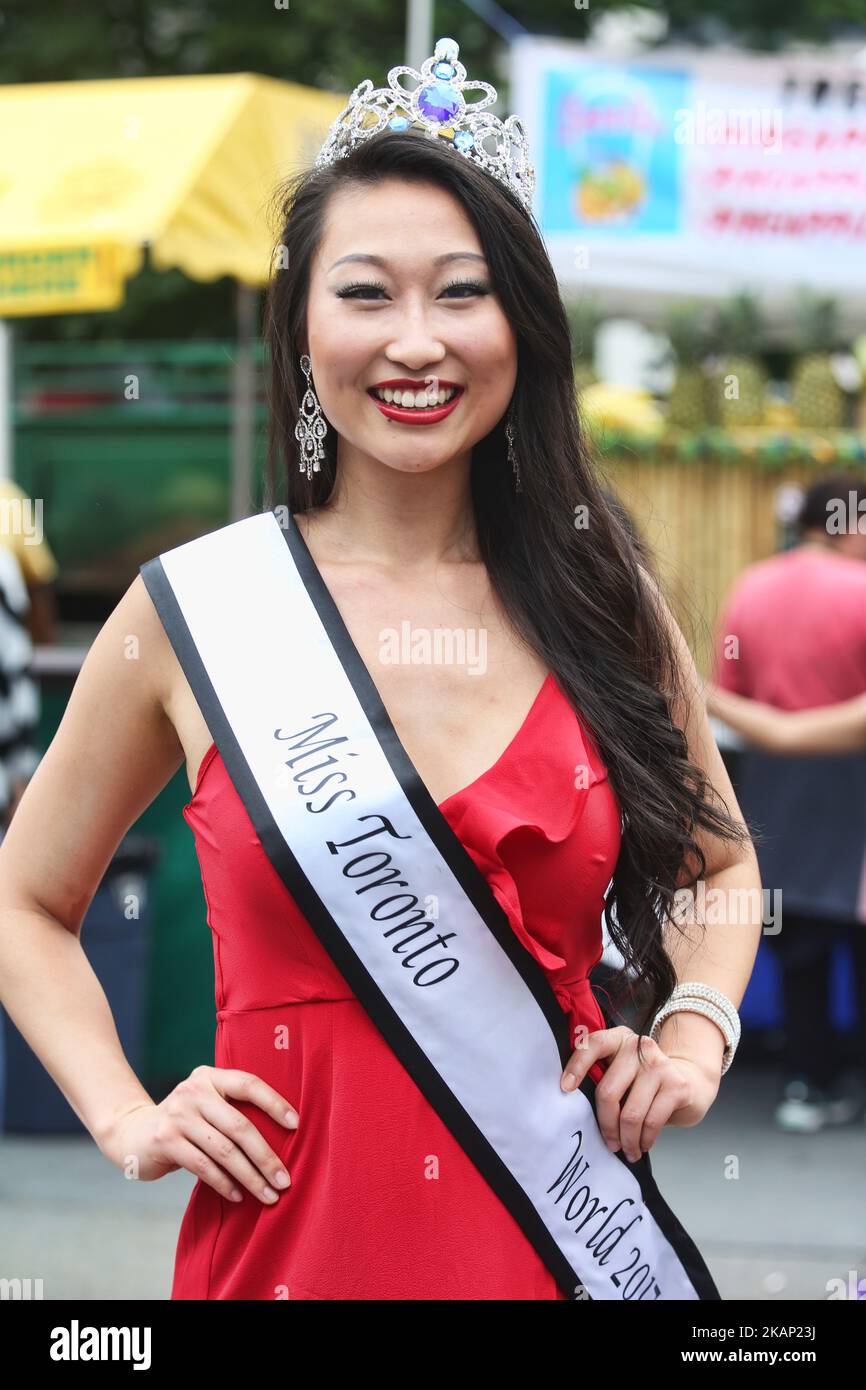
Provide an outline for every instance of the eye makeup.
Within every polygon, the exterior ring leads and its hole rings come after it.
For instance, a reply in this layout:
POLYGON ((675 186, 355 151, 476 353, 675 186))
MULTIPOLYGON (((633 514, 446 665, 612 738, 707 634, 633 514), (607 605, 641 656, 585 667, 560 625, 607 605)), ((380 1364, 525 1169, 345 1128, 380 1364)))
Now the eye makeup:
MULTIPOLYGON (((364 298, 358 291, 378 291, 382 293, 387 293, 387 288, 381 281, 371 281, 354 282, 335 291, 336 296, 340 298, 364 298)), ((483 296, 491 293, 491 287, 479 280, 469 279, 453 280, 442 288, 441 295, 454 290, 470 290, 474 295, 483 296)), ((469 298, 469 295, 461 295, 460 298, 469 298)))

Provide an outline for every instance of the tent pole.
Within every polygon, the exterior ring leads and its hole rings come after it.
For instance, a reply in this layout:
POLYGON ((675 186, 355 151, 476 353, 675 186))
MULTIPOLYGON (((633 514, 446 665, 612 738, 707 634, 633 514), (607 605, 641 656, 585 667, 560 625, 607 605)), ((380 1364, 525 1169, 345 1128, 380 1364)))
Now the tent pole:
POLYGON ((258 291, 238 281, 236 285, 236 350, 232 375, 232 440, 230 506, 230 518, 233 522, 246 516, 252 505, 253 446, 255 402, 255 369, 253 349, 257 334, 258 306, 258 291))
POLYGON ((408 0, 406 9, 405 46, 404 62, 410 66, 418 67, 432 53, 432 30, 433 8, 432 0, 408 0))
POLYGON ((0 478, 11 478, 13 473, 12 456, 12 423, 13 401, 12 364, 13 339, 11 326, 7 320, 0 319, 0 478))

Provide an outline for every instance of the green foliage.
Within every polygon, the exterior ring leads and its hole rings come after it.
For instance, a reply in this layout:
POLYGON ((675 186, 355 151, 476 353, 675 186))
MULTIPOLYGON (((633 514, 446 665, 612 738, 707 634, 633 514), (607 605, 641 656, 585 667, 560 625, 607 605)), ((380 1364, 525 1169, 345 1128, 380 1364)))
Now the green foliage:
POLYGON ((715 327, 715 340, 721 351, 728 354, 753 356, 762 350, 765 330, 764 317, 757 296, 745 290, 731 296, 722 303, 717 312, 715 327))
POLYGON ((578 299, 569 300, 565 305, 571 338, 572 358, 575 363, 591 363, 594 355, 594 338, 602 316, 599 305, 595 299, 583 295, 578 299))
POLYGON ((826 296, 805 287, 800 289, 797 300, 797 318, 798 332, 802 349, 809 353, 830 353, 839 346, 839 302, 832 296, 826 296))
POLYGON ((713 339, 704 306, 696 301, 685 301, 674 304, 668 311, 663 324, 663 330, 670 341, 670 351, 666 358, 682 366, 693 366, 701 362, 711 350, 713 339))
POLYGON ((672 430, 660 438, 649 438, 638 433, 607 430, 597 448, 608 458, 624 457, 631 464, 637 456, 648 462, 668 462, 672 460, 693 463, 710 462, 713 466, 728 464, 755 467, 762 472, 777 472, 796 464, 814 466, 816 470, 834 466, 866 472, 866 443, 861 432, 836 430, 819 433, 807 430, 763 430, 757 438, 755 431, 733 431, 716 425, 690 431, 672 430))
MULTIPOLYGON (((863 0, 720 0, 643 0, 640 8, 664 14, 669 21, 668 40, 677 40, 709 46, 727 44, 771 51, 780 49, 793 40, 807 40, 822 44, 837 36, 851 37, 852 29, 862 31, 866 22, 863 0)), ((621 7, 592 0, 593 11, 621 7)))
POLYGON ((144 339, 232 339, 236 333, 237 318, 235 308, 236 284, 232 278, 224 277, 214 282, 200 282, 190 279, 179 268, 159 273, 146 263, 141 271, 126 283, 125 299, 115 310, 15 318, 14 333, 18 341, 95 342, 144 339))
MULTIPOLYGON (((0 79, 3 83, 192 73, 249 71, 344 92, 363 78, 404 60, 404 7, 389 0, 352 0, 341 6, 305 4, 298 0, 256 6, 240 5, 233 0, 91 0, 79 5, 37 5, 31 0, 0 0, 0 79)), ((700 0, 644 0, 639 8, 663 14, 668 20, 668 39, 711 45, 728 41, 742 46, 773 50, 794 39, 825 41, 865 26, 864 0, 700 0)), ((489 79, 507 93, 497 51, 504 43, 491 27, 461 0, 439 0, 435 8, 435 35, 453 34, 470 71, 489 79)), ((627 0, 595 0, 583 10, 557 0, 508 0, 507 14, 530 33, 581 39, 602 12, 634 8, 627 0)))

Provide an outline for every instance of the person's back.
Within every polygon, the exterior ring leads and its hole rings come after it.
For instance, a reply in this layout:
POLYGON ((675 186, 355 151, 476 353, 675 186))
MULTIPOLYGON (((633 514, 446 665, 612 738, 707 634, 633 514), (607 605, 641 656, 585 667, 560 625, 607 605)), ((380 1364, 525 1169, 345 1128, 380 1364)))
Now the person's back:
POLYGON ((847 505, 849 491, 866 504, 866 485, 847 478, 829 478, 813 486, 806 495, 800 517, 800 545, 749 567, 734 585, 723 608, 717 630, 713 680, 725 690, 790 711, 845 701, 866 691, 866 533, 853 528, 836 535, 831 529, 831 518, 837 515, 840 500, 847 505))
POLYGON ((733 588, 720 623, 714 680, 727 690, 789 711, 844 701, 866 691, 866 562, 807 543, 747 568, 733 588))

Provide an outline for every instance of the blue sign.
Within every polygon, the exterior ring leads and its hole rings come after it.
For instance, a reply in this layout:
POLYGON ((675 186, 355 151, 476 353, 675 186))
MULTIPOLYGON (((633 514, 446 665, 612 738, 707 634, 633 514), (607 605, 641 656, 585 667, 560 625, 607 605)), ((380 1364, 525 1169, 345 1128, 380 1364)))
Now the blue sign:
POLYGON ((678 120, 688 103, 691 84, 688 74, 654 69, 581 65, 567 69, 546 71, 542 97, 543 129, 540 176, 541 222, 545 232, 627 235, 678 232, 682 226, 682 145, 674 139, 678 120))

